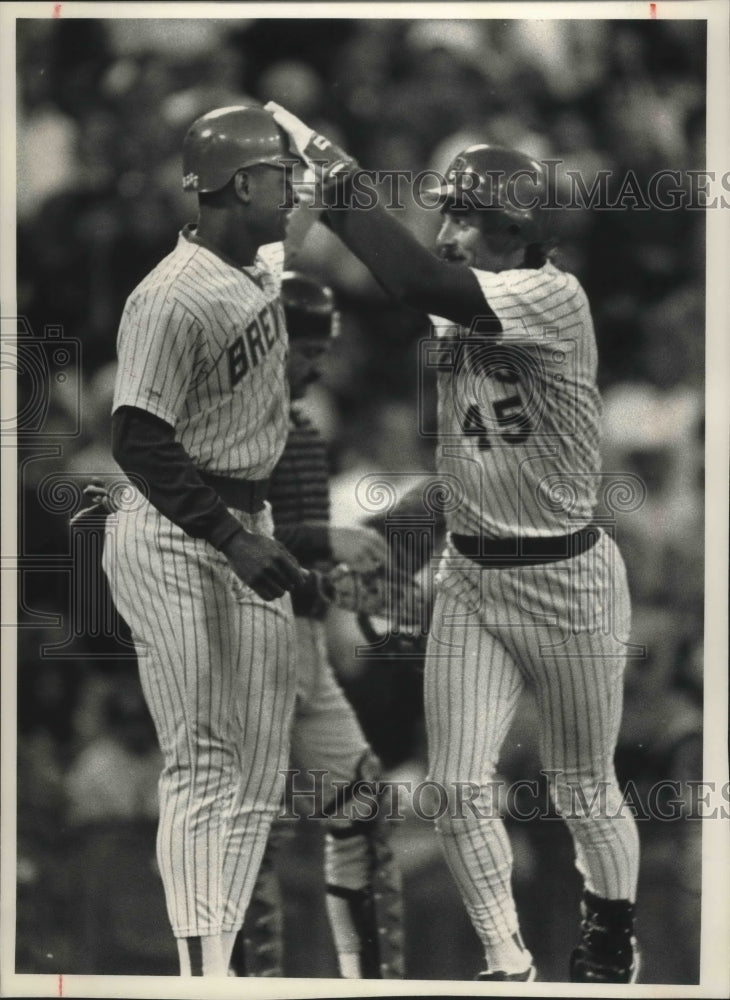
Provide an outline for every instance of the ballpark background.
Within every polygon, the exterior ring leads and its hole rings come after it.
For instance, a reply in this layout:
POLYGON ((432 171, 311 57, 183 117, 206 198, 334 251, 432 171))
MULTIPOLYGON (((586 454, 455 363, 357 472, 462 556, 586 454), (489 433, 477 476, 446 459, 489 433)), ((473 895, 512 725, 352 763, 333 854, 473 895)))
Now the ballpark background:
MULTIPOLYGON (((17 21, 18 312, 27 349, 19 375, 20 442, 17 917, 16 972, 175 975, 178 967, 154 860, 158 754, 124 631, 87 615, 97 596, 80 592, 78 571, 94 553, 74 551, 68 520, 89 477, 115 470, 108 449, 115 336, 124 300, 136 283, 173 246, 179 229, 194 214, 194 200, 180 191, 180 145, 191 120, 217 106, 274 98, 352 152, 367 169, 443 172, 453 153, 473 141, 503 143, 578 171, 589 188, 599 170, 610 170, 614 192, 630 170, 644 187, 658 170, 676 170, 690 194, 692 170, 705 169, 706 29, 705 21, 363 20, 72 20, 17 21)), ((620 777, 646 808, 657 781, 677 781, 691 808, 692 785, 702 773, 703 643, 703 454, 705 215, 701 210, 630 206, 565 212, 560 259, 585 285, 596 322, 605 408, 605 469, 638 476, 647 488, 644 501, 617 513, 617 537, 627 563, 634 606, 634 641, 647 655, 628 662, 625 715, 616 759, 620 777)), ((337 522, 349 523, 362 514, 352 497, 355 483, 367 473, 431 472, 433 441, 418 436, 417 410, 433 421, 428 397, 418 396, 418 340, 429 333, 423 316, 389 302, 359 263, 320 227, 307 241, 301 266, 334 287, 342 314, 342 334, 307 405, 330 442, 337 522)), ((643 854, 637 914, 644 952, 643 983, 699 982, 701 822, 682 818, 639 822, 643 854)), ((410 813, 395 832, 405 883, 407 975, 413 979, 468 980, 480 965, 480 948, 446 869, 430 824, 410 813)), ((418 782, 426 776, 420 677, 414 666, 352 657, 353 644, 363 642, 352 619, 338 613, 331 621, 332 656, 388 777, 418 782)), ((560 822, 510 822, 515 858, 515 889, 526 941, 545 981, 565 981, 580 891, 568 835, 560 822)), ((318 823, 301 823, 282 846, 287 976, 334 977, 336 964, 324 913, 318 823)), ((500 770, 506 781, 538 776, 532 705, 527 701, 505 746, 500 770)), ((433 238, 439 217, 409 204, 407 221, 425 242, 433 238)))

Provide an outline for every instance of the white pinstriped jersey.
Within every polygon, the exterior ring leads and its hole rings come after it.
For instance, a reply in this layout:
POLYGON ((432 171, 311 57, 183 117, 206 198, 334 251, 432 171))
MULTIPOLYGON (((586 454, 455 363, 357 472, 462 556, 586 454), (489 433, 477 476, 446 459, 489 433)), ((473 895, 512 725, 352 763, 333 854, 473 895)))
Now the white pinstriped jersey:
POLYGON ((288 426, 289 392, 285 368, 288 341, 280 293, 284 254, 282 243, 261 247, 253 267, 238 267, 190 240, 183 231, 174 250, 155 267, 127 298, 117 340, 118 362, 113 409, 126 405, 142 408, 175 426, 175 435, 197 467, 212 473, 250 479, 267 479, 283 450, 288 426))
POLYGON ((496 273, 474 270, 489 305, 502 323, 503 334, 480 334, 478 321, 469 331, 432 316, 435 336, 441 338, 438 353, 439 438, 437 460, 439 471, 457 478, 465 494, 464 500, 446 519, 451 532, 492 537, 555 535, 571 532, 591 520, 596 494, 596 476, 601 466, 599 453, 601 402, 596 386, 597 355, 594 331, 587 298, 577 279, 548 263, 538 270, 518 269, 496 273))

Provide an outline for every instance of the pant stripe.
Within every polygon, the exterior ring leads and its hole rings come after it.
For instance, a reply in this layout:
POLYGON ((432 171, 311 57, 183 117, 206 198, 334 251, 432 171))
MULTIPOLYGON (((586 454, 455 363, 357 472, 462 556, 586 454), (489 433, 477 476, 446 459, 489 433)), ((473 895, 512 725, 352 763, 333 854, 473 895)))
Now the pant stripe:
MULTIPOLYGON (((103 556, 114 598, 137 643, 143 691, 155 724, 165 763, 160 782, 160 818, 158 830, 158 856, 172 928, 177 937, 217 934, 232 911, 242 923, 241 901, 249 899, 271 820, 278 807, 282 780, 278 770, 286 765, 295 679, 291 638, 292 622, 288 597, 268 604, 247 591, 248 600, 236 599, 230 585, 230 571, 224 558, 204 542, 190 539, 146 504, 135 512, 118 515, 118 530, 103 556)), ((246 526, 271 531, 263 522, 246 526)))
MULTIPOLYGON (((535 689, 539 721, 539 751, 543 767, 558 772, 553 789, 559 810, 565 814, 576 847, 576 862, 592 892, 612 898, 634 898, 638 869, 638 836, 631 815, 613 816, 622 803, 612 761, 621 717, 623 672, 630 613, 623 564, 612 542, 605 534, 594 549, 574 559, 539 567, 484 571, 454 569, 446 559, 441 568, 426 667, 426 703, 431 777, 453 788, 456 781, 482 782, 481 805, 490 802, 486 785, 495 775, 499 752, 515 713, 520 692, 527 683, 535 689), (599 796, 588 816, 580 815, 581 792, 588 806, 603 782, 608 816, 600 813, 604 800, 599 796), (479 609, 468 618, 465 611, 479 609)), ((443 816, 438 825, 447 858, 476 927, 485 942, 502 940, 517 929, 510 886, 511 854, 501 820, 465 815, 461 820, 443 816)))

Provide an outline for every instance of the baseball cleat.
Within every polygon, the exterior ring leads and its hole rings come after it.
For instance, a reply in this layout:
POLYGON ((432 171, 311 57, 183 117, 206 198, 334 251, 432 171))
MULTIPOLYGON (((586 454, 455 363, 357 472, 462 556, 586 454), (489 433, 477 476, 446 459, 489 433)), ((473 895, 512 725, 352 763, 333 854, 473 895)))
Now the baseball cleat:
POLYGON ((637 982, 641 963, 640 951, 635 937, 631 937, 626 946, 616 951, 612 960, 592 954, 581 946, 573 951, 570 963, 570 982, 599 983, 632 984, 637 982))
POLYGON ((522 972, 514 973, 509 973, 502 970, 497 970, 493 971, 485 970, 479 973, 475 978, 476 981, 487 982, 534 982, 537 978, 537 971, 534 965, 530 965, 527 969, 522 972))
POLYGON ((640 966, 640 953, 634 933, 634 919, 635 905, 625 900, 606 900, 585 890, 581 906, 582 919, 580 941, 570 958, 570 981, 575 982, 628 984, 637 982, 640 966))

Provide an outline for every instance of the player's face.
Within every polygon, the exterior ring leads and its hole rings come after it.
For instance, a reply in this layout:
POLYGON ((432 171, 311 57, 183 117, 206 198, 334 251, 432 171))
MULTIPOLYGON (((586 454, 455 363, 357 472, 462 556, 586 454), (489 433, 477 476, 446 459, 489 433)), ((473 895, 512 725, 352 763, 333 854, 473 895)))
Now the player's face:
POLYGON ((478 211, 473 211, 453 213, 446 210, 443 214, 443 222, 436 241, 437 253, 445 260, 488 271, 499 271, 514 265, 515 252, 513 247, 508 247, 495 236, 485 234, 482 227, 482 219, 478 211))
POLYGON ((446 212, 442 215, 443 220, 442 225, 437 237, 436 245, 439 256, 448 261, 455 263, 460 263, 470 267, 480 267, 482 252, 483 237, 477 220, 472 212, 456 213, 446 212))
POLYGON ((287 367, 287 371, 292 399, 301 399, 306 393, 307 387, 320 378, 322 362, 330 348, 330 341, 321 337, 312 338, 297 338, 290 340, 287 367))
POLYGON ((281 167, 270 164, 258 164, 247 169, 252 212, 249 213, 249 219, 254 222, 262 244, 281 241, 285 239, 290 216, 298 201, 293 185, 291 167, 281 167))

